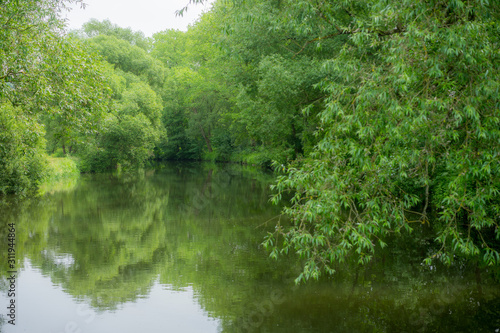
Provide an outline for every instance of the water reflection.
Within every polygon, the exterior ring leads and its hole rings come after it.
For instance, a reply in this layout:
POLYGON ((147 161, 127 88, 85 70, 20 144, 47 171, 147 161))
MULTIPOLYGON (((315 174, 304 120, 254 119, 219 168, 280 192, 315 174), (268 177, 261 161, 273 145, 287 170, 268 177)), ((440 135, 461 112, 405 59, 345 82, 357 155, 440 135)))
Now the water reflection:
POLYGON ((79 332, 105 333, 116 332, 217 332, 218 320, 210 317, 193 301, 194 291, 189 286, 180 292, 155 282, 147 294, 134 300, 118 305, 115 310, 100 311, 94 307, 89 306, 86 299, 77 300, 65 291, 53 285, 51 278, 43 275, 39 269, 31 266, 30 261, 25 261, 26 268, 20 278, 19 286, 23 289, 17 299, 19 306, 19 314, 16 326, 6 325, 6 332, 48 332, 52 333, 79 332))
MULTIPOLYGON (((24 267, 19 282, 22 298, 19 322, 26 325, 36 322, 48 332, 55 329, 64 332, 67 322, 76 322, 83 332, 117 331, 136 332, 134 323, 147 321, 146 331, 205 332, 213 331, 232 332, 369 332, 462 331, 493 332, 500 327, 500 302, 498 285, 487 280, 487 271, 479 289, 473 271, 466 267, 448 270, 438 267, 431 271, 412 261, 416 252, 426 248, 425 237, 410 237, 394 245, 395 251, 385 253, 368 267, 341 266, 335 279, 298 287, 292 283, 300 268, 297 260, 290 258, 276 262, 270 259, 259 245, 267 231, 273 229, 273 223, 264 223, 279 215, 279 208, 270 206, 268 184, 273 179, 270 175, 241 167, 228 165, 218 166, 176 164, 162 166, 138 176, 99 175, 82 177, 74 187, 46 195, 40 200, 27 201, 0 208, 2 226, 15 220, 16 226, 18 268, 24 267), (96 318, 92 325, 83 325, 88 317, 71 319, 77 310, 96 318), (46 303, 62 316, 38 315, 46 303)), ((9 325, 3 325, 7 332, 15 331, 9 325)), ((8 271, 3 265, 2 276, 8 271)))

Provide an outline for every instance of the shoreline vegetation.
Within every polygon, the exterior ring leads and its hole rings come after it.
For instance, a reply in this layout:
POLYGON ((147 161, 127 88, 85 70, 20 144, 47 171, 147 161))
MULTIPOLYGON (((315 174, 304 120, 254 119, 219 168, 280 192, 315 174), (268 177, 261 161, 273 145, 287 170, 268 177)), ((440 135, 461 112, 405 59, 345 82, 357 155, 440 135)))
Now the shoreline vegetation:
POLYGON ((37 194, 39 195, 43 195, 47 193, 52 193, 58 191, 71 190, 75 185, 80 175, 80 171, 78 168, 78 160, 73 157, 57 157, 47 156, 47 165, 46 174, 38 189, 37 194))
MULTIPOLYGON (((63 157, 47 156, 47 165, 45 170, 44 177, 37 189, 35 196, 42 195, 59 191, 70 190, 76 185, 76 182, 80 176, 86 173, 81 171, 79 166, 80 162, 79 158, 72 156, 63 157)), ((153 168, 159 164, 176 162, 193 163, 232 164, 258 168, 261 169, 270 171, 274 170, 269 165, 260 163, 254 158, 249 158, 245 160, 238 160, 218 161, 213 159, 209 159, 209 156, 205 156, 206 159, 194 160, 170 160, 154 161, 144 168, 146 169, 153 168)), ((120 165, 113 171, 118 174, 122 173, 122 169, 120 165)))
POLYGON ((295 252, 305 263, 297 282, 335 274, 337 264, 350 260, 366 266, 394 235, 417 233, 427 227, 429 247, 417 258, 428 266, 440 262, 450 266, 467 260, 481 269, 491 267, 500 270, 500 3, 496 1, 439 1, 393 0, 326 2, 309 1, 218 1, 186 31, 162 30, 148 39, 142 32, 120 27, 109 21, 90 20, 77 31, 66 32, 62 16, 65 6, 81 0, 4 1, 0 21, 0 190, 0 195, 29 196, 44 182, 71 187, 72 174, 143 170, 151 161, 174 160, 202 160, 244 163, 275 170, 274 203, 284 204, 283 212, 292 223, 276 226, 263 243, 275 259, 295 252))

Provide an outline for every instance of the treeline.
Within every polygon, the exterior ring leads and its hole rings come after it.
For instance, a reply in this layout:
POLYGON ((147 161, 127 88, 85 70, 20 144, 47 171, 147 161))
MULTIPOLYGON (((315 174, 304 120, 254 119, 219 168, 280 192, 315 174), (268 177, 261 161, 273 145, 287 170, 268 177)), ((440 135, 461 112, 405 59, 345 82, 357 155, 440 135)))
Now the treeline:
MULTIPOLYGON (((120 166, 141 166, 150 158, 158 160, 204 160, 241 162, 268 167, 275 161, 286 163, 311 150, 316 140, 313 135, 319 121, 312 115, 305 115, 301 110, 307 105, 315 112, 325 94, 313 86, 327 76, 319 59, 334 50, 333 44, 321 51, 312 49, 299 55, 282 48, 279 44, 285 35, 266 36, 268 43, 260 37, 259 43, 274 44, 264 47, 254 44, 253 23, 234 14, 244 15, 253 8, 232 8, 228 5, 217 4, 186 32, 170 30, 157 33, 151 38, 145 38, 142 33, 119 27, 108 21, 92 21, 84 24, 83 29, 71 34, 101 56, 108 68, 107 75, 112 97, 110 111, 99 132, 82 156, 82 168, 86 171, 100 171, 120 166), (142 114, 148 118, 151 127, 137 123, 142 114), (227 24, 233 24, 232 32, 225 31, 227 24)), ((271 7, 262 9, 262 14, 271 19, 274 14, 271 7)), ((54 148, 59 149, 63 142, 52 140, 54 148)))
POLYGON ((253 0, 218 1, 186 32, 167 30, 150 37, 106 22, 90 21, 79 31, 64 35, 57 14, 68 0, 3 1, 1 41, 2 45, 0 141, 2 145, 0 168, 1 191, 18 193, 36 185, 43 173, 44 145, 51 154, 78 156, 81 171, 96 172, 118 168, 139 168, 152 159, 197 159, 241 162, 274 167, 279 174, 276 201, 289 192, 293 197, 285 211, 292 219, 292 227, 279 226, 266 242, 273 256, 292 251, 306 258, 303 280, 335 271, 335 263, 352 256, 361 263, 369 263, 377 248, 385 248, 388 235, 409 232, 417 226, 429 226, 433 234, 425 260, 439 259, 449 264, 459 258, 471 259, 481 265, 500 265, 500 227, 500 8, 498 2, 481 0, 379 1, 253 0))
POLYGON ((99 172, 118 168, 133 169, 142 167, 151 160, 202 160, 242 162, 269 167, 273 161, 288 162, 310 151, 317 140, 314 136, 318 121, 313 115, 321 104, 325 93, 313 86, 327 76, 320 60, 335 50, 334 43, 326 43, 322 51, 312 48, 292 51, 288 39, 295 34, 292 27, 282 31, 269 31, 277 22, 280 9, 272 3, 258 6, 258 13, 252 5, 218 3, 186 32, 171 30, 160 32, 149 38, 128 28, 119 27, 108 21, 89 21, 78 31, 66 33, 61 17, 67 5, 80 0, 31 0, 26 2, 6 1, 2 6, 2 60, 3 64, 1 77, 2 137, 1 182, 0 193, 23 193, 33 191, 44 177, 46 154, 77 157, 81 172, 99 172), (308 105, 313 114, 305 115, 301 110, 308 105), (259 22, 254 22, 250 15, 260 15, 259 22))

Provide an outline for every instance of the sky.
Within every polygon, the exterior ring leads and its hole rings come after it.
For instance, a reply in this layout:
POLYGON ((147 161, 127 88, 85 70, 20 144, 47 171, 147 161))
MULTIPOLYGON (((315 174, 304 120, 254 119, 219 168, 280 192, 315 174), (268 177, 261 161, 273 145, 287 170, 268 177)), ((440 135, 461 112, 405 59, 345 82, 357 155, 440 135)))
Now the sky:
POLYGON ((129 27, 135 31, 139 30, 149 37, 154 33, 168 29, 176 29, 186 31, 189 24, 193 24, 202 12, 209 9, 214 0, 209 0, 207 4, 201 5, 190 5, 182 17, 175 16, 175 12, 188 4, 189 0, 84 0, 86 6, 84 10, 78 5, 73 7, 71 11, 66 15, 69 29, 78 29, 86 22, 93 18, 97 19, 100 21, 107 19, 121 27, 125 28, 129 27))

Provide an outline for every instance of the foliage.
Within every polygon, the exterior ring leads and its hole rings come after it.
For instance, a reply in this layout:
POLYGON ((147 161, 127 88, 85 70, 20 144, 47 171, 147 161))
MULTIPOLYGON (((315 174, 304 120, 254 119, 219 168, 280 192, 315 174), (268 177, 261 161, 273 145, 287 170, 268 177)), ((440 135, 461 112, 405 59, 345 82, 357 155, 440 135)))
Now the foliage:
MULTIPOLYGON (((327 76, 328 72, 323 69, 322 60, 328 54, 336 54, 335 43, 326 43, 322 49, 305 47, 300 48, 304 36, 298 36, 296 27, 287 22, 296 14, 294 8, 277 1, 236 1, 232 4, 220 2, 214 6, 213 12, 222 22, 219 26, 220 31, 216 39, 223 52, 222 60, 228 65, 225 76, 226 83, 234 85, 237 92, 234 99, 236 105, 226 114, 230 122, 230 129, 236 149, 241 148, 239 155, 248 151, 252 156, 262 150, 270 155, 279 152, 274 159, 284 163, 309 152, 316 141, 312 135, 317 123, 315 116, 322 105, 325 94, 314 86, 327 76), (310 109, 308 114, 301 112, 306 105, 310 109)), ((320 20, 314 20, 318 27, 326 27, 320 20)))
POLYGON ((188 37, 186 33, 178 30, 169 29, 169 30, 164 31, 153 34, 153 47, 150 54, 156 59, 160 60, 167 68, 171 68, 183 65, 186 61, 186 57, 190 56, 187 52, 186 46, 188 37))
MULTIPOLYGON (((0 58, 2 65, 0 69, 0 98, 8 98, 16 105, 25 99, 33 96, 34 91, 28 90, 39 74, 39 66, 50 61, 42 51, 52 47, 58 36, 62 31, 63 25, 58 16, 68 3, 75 3, 81 1, 51 0, 31 0, 29 1, 2 1, 1 8, 0 24, 2 28, 0 32, 0 58)), ((44 94, 47 88, 42 85, 43 81, 38 83, 40 88, 38 94, 44 94)))
POLYGON ((100 124, 99 132, 88 143, 82 154, 81 169, 85 172, 100 172, 114 169, 119 166, 126 169, 134 169, 142 167, 148 159, 152 157, 155 146, 161 142, 165 141, 166 134, 162 122, 161 111, 163 107, 163 102, 156 91, 162 86, 164 78, 164 67, 158 60, 154 59, 143 49, 135 45, 142 34, 132 32, 128 29, 122 29, 107 22, 90 21, 84 28, 85 43, 107 60, 104 69, 108 83, 112 90, 112 100, 109 112, 106 116, 106 120, 100 124))
POLYGON ((170 140, 160 147, 157 156, 162 158, 197 159, 204 158, 222 160, 228 160, 231 152, 231 139, 227 124, 224 120, 224 114, 233 107, 232 96, 234 89, 224 78, 225 67, 221 65, 221 52, 213 44, 213 33, 217 31, 215 25, 214 17, 207 12, 204 20, 200 21, 186 33, 167 31, 155 34, 154 38, 152 54, 160 59, 169 67, 168 76, 165 82, 162 95, 164 102, 164 120, 170 140))
POLYGON ((165 76, 164 69, 161 62, 151 57, 148 52, 126 40, 120 39, 112 35, 107 35, 101 34, 86 40, 90 47, 101 55, 108 62, 114 65, 115 69, 121 69, 122 71, 131 73, 139 77, 153 87, 157 89, 162 87, 165 76))
POLYGON ((427 263, 436 257, 450 265, 456 256, 463 256, 487 265, 500 265, 500 235, 500 166, 497 162, 500 155, 499 106, 499 4, 483 2, 439 1, 419 2, 409 1, 346 2, 333 5, 331 9, 315 8, 319 14, 330 17, 338 29, 334 37, 348 35, 340 53, 325 64, 334 74, 319 86, 329 95, 326 106, 320 114, 321 125, 318 134, 321 138, 309 157, 289 167, 278 167, 286 172, 278 180, 276 201, 288 190, 293 191, 292 206, 284 210, 295 220, 292 228, 279 228, 276 234, 285 237, 279 244, 272 234, 265 243, 273 249, 272 255, 296 251, 307 259, 301 279, 317 278, 323 271, 334 273, 333 263, 354 255, 361 264, 370 261, 376 249, 387 245, 384 241, 388 234, 412 229, 412 221, 432 224, 436 234, 437 250, 427 253, 427 263), (349 22, 342 21, 345 17, 336 15, 337 10, 349 12, 349 22))
MULTIPOLYGON (((134 31, 130 28, 124 28, 120 27, 113 23, 108 20, 99 21, 95 19, 92 19, 87 22, 83 24, 81 31, 80 31, 83 38, 91 38, 100 35, 113 36, 118 39, 123 40, 129 42, 132 46, 137 46, 146 51, 149 51, 151 47, 149 39, 145 37, 144 33, 140 31, 134 31)), ((76 32, 77 37, 78 36, 78 32, 76 32)))
POLYGON ((47 159, 47 169, 44 177, 38 189, 38 194, 42 196, 48 193, 52 193, 60 191, 68 191, 74 188, 76 185, 80 175, 80 170, 78 166, 78 159, 71 157, 59 157, 49 156, 47 159))
POLYGON ((24 110, 30 114, 45 115, 56 118, 60 124, 57 135, 60 136, 69 131, 90 131, 106 107, 106 93, 99 63, 89 51, 76 40, 62 36, 63 21, 58 18, 66 3, 77 1, 52 1, 38 0, 25 2, 9 1, 1 6, 6 15, 2 15, 3 27, 0 38, 1 48, 0 58, 3 62, 1 80, 1 98, 10 100, 15 107, 22 105, 24 110))
POLYGON ((46 129, 49 151, 62 155, 78 154, 84 171, 103 171, 119 167, 138 168, 151 159, 202 159, 240 162, 268 166, 274 161, 278 173, 276 202, 291 197, 290 206, 283 211, 292 218, 293 226, 278 226, 265 242, 274 257, 294 251, 307 260, 300 279, 305 280, 336 271, 334 264, 352 257, 363 265, 388 244, 388 236, 430 225, 434 233, 425 257, 428 264, 436 258, 450 265, 459 256, 484 265, 500 265, 500 129, 500 68, 500 8, 497 2, 449 0, 415 1, 372 0, 331 2, 308 0, 251 0, 219 1, 186 32, 166 30, 148 39, 141 33, 119 27, 108 21, 90 21, 72 37, 64 36, 60 12, 69 1, 32 0, 20 3, 12 1, 2 3, 0 42, 0 102, 5 113, 2 117, 5 162, 1 185, 4 192, 20 192, 39 181, 39 171, 16 175, 13 165, 28 163, 27 156, 39 162, 43 152, 42 132, 46 129), (32 148, 32 156, 20 154, 32 148), (30 134, 17 133, 25 127, 30 134), (29 134, 41 139, 29 141, 29 134))
POLYGON ((62 179, 67 177, 71 177, 79 175, 79 170, 77 166, 77 162, 74 158, 66 157, 60 158, 48 156, 47 161, 48 162, 47 169, 47 174, 45 178, 46 181, 54 181, 62 179))
POLYGON ((109 91, 106 84, 105 69, 96 54, 80 42, 69 38, 58 39, 50 52, 50 62, 39 70, 48 74, 39 77, 39 81, 45 82, 50 88, 46 94, 35 99, 36 104, 30 107, 46 111, 43 117, 52 149, 58 146, 62 147, 63 153, 71 153, 83 146, 90 135, 95 135, 99 124, 108 108, 109 91))
POLYGON ((12 194, 25 195, 34 190, 40 182, 44 176, 45 162, 45 143, 43 127, 34 119, 25 115, 23 111, 18 107, 14 107, 8 102, 0 104, 0 194, 12 194))
POLYGON ((151 122, 142 112, 134 116, 126 114, 119 118, 111 118, 108 123, 102 137, 102 147, 107 153, 108 160, 111 166, 115 166, 119 164, 126 167, 142 167, 147 158, 151 156, 155 141, 158 139, 157 134, 151 126, 151 122))
POLYGON ((163 117, 163 123, 168 134, 168 139, 163 141, 157 146, 157 150, 155 152, 156 157, 162 160, 195 160, 200 158, 201 154, 201 150, 200 146, 196 141, 189 138, 186 132, 187 124, 187 119, 184 109, 170 104, 171 101, 166 101, 163 117))
POLYGON ((2 149, 6 153, 0 186, 4 192, 22 193, 33 192, 42 176, 41 169, 45 141, 42 137, 47 130, 51 151, 61 146, 65 155, 67 146, 81 145, 90 135, 94 134, 98 124, 107 106, 107 90, 103 79, 99 60, 94 58, 87 48, 77 41, 64 35, 64 23, 60 16, 68 4, 82 2, 78 0, 32 0, 28 1, 3 1, 0 5, 1 10, 0 23, 2 27, 0 34, 0 102, 5 113, 2 117, 2 125, 6 129, 3 138, 5 145, 2 149), (11 148, 14 144, 19 145, 16 149, 11 148))

